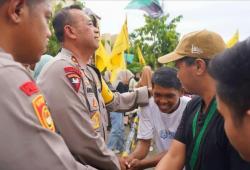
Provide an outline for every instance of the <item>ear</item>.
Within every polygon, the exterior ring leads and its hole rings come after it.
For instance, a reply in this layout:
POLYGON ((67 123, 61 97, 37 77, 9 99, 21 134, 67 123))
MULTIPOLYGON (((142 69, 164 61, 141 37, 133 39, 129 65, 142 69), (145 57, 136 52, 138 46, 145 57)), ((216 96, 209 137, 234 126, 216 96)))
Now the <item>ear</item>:
POLYGON ((246 115, 249 116, 250 116, 250 110, 249 108, 246 112, 246 115))
POLYGON ((23 12, 24 14, 24 10, 25 4, 26 6, 25 0, 10 0, 8 8, 8 15, 12 22, 16 23, 20 23, 22 16, 23 12))
POLYGON ((196 59, 195 61, 196 69, 196 73, 197 75, 201 75, 205 73, 203 72, 206 72, 207 67, 205 61, 202 59, 196 59))
POLYGON ((69 25, 65 25, 64 28, 64 36, 67 37, 71 38, 72 39, 76 39, 77 37, 75 33, 74 27, 73 27, 69 25))

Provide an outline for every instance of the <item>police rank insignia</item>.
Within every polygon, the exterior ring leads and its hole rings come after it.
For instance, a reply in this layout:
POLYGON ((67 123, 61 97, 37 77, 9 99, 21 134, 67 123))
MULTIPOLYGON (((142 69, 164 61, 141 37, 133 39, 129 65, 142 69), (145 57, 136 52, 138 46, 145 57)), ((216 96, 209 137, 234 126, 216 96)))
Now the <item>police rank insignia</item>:
POLYGON ((45 102, 45 100, 43 96, 41 95, 39 95, 35 97, 32 101, 33 107, 40 122, 43 127, 48 129, 54 132, 55 132, 55 128, 54 123, 51 116, 50 112, 45 102))
POLYGON ((28 96, 30 96, 38 92, 39 92, 39 90, 34 82, 30 81, 28 82, 27 82, 20 86, 20 89, 28 96))
POLYGON ((78 92, 80 87, 81 81, 81 75, 82 77, 81 71, 74 67, 65 67, 64 70, 67 73, 66 76, 74 90, 77 92, 78 92))

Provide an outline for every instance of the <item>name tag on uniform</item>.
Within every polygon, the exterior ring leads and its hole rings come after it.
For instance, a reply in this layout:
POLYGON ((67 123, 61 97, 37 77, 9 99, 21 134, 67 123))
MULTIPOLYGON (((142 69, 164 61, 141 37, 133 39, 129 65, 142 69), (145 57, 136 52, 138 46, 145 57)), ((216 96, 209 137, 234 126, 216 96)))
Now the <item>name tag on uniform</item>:
POLYGON ((91 88, 87 88, 87 93, 94 93, 93 89, 91 88))

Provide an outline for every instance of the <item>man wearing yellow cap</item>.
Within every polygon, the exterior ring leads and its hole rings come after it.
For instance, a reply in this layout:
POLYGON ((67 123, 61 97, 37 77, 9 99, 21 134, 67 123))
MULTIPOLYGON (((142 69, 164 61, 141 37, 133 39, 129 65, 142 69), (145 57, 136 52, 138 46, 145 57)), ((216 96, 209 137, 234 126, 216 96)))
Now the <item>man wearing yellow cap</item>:
POLYGON ((215 83, 211 76, 208 74, 207 69, 210 59, 214 58, 218 54, 224 51, 225 47, 225 44, 221 36, 214 32, 203 30, 201 31, 191 32, 183 37, 177 46, 174 52, 161 57, 157 60, 161 63, 166 63, 174 61, 178 70, 177 74, 183 86, 188 92, 199 96, 193 98, 188 104, 185 110, 180 124, 176 133, 176 135, 168 152, 159 163, 156 170, 181 169, 185 166, 186 170, 215 170, 250 169, 250 164, 242 160, 237 152, 233 148, 226 136, 223 126, 225 122, 217 110, 217 106, 215 98, 215 83))

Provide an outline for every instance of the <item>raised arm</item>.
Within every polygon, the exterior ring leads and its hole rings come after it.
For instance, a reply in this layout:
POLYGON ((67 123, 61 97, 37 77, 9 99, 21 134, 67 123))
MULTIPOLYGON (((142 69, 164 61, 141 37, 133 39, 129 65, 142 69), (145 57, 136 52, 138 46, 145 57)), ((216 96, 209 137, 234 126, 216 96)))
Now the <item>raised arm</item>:
POLYGON ((182 143, 176 140, 173 140, 169 150, 166 154, 161 160, 158 164, 156 168, 156 170, 182 170, 184 167, 185 162, 186 148, 185 144, 182 143))

